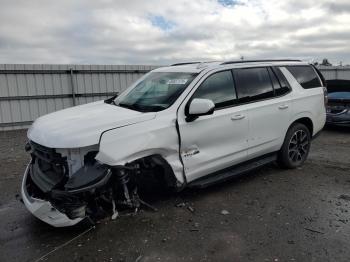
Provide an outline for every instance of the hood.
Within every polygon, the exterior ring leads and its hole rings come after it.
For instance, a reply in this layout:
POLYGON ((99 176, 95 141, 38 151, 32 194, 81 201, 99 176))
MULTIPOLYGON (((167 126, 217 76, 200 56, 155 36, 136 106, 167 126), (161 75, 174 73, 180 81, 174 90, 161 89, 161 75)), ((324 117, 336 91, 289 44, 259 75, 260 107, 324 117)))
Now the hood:
POLYGON ((107 129, 116 128, 141 122, 153 119, 157 113, 143 113, 98 101, 98 102, 91 103, 66 109, 45 115, 37 119, 28 131, 28 138, 38 144, 52 148, 78 148, 98 144, 101 133, 107 129))
POLYGON ((348 92, 344 91, 346 92, 332 92, 328 94, 328 99, 331 101, 349 102, 350 102, 350 91, 348 92))

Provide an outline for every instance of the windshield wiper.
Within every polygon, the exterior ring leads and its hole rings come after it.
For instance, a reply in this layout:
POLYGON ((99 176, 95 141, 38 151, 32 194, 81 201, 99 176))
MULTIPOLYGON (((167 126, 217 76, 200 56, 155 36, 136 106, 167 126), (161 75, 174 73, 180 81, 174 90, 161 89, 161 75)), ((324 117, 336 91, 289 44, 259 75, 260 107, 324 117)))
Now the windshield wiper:
POLYGON ((145 106, 137 104, 132 104, 120 103, 116 105, 125 108, 126 108, 140 112, 154 112, 165 109, 166 107, 159 105, 153 105, 145 106))
POLYGON ((123 103, 119 103, 118 106, 129 109, 137 111, 140 111, 136 105, 127 104, 123 103))
POLYGON ((117 94, 113 96, 104 100, 104 102, 108 104, 112 104, 116 105, 114 101, 117 97, 118 97, 119 93, 115 93, 117 94))

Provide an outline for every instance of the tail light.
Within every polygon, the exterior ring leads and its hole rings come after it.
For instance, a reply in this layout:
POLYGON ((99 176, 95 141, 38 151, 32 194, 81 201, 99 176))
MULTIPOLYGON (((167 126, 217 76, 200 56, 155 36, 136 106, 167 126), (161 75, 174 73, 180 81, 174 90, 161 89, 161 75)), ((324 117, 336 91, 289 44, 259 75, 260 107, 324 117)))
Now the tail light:
POLYGON ((326 87, 324 85, 323 89, 324 99, 324 103, 325 107, 327 107, 328 101, 328 92, 326 87))
POLYGON ((327 83, 324 77, 317 67, 314 65, 311 66, 315 69, 315 70, 321 81, 323 87, 324 101, 324 105, 326 109, 328 102, 328 98, 327 83))

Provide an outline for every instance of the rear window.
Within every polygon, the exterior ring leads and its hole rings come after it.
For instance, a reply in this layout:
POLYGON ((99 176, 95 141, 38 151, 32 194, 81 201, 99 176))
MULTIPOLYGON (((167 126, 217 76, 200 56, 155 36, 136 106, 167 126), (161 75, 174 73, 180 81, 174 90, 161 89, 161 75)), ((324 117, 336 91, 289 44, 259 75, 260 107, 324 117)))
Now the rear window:
POLYGON ((274 87, 276 96, 280 96, 285 94, 289 92, 291 89, 288 83, 280 69, 276 67, 274 67, 270 69, 271 71, 269 72, 273 71, 272 78, 273 83, 274 83, 274 87), (273 76, 274 74, 277 78, 279 83, 279 86, 275 84, 274 81, 273 76))
POLYGON ((289 71, 304 89, 308 89, 312 88, 321 87, 322 85, 316 73, 312 67, 310 66, 286 66, 286 67, 289 71))

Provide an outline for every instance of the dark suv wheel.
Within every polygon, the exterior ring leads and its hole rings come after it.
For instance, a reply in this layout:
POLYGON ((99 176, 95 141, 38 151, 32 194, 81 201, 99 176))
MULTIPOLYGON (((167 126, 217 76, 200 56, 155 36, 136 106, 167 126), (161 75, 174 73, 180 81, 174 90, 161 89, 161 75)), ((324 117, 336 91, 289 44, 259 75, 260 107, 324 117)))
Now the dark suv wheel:
POLYGON ((310 147, 310 143, 311 137, 309 129, 303 124, 300 123, 296 123, 291 126, 287 132, 284 142, 278 156, 278 161, 280 165, 286 168, 296 168, 300 166, 304 163, 307 158, 309 151, 310 147))

